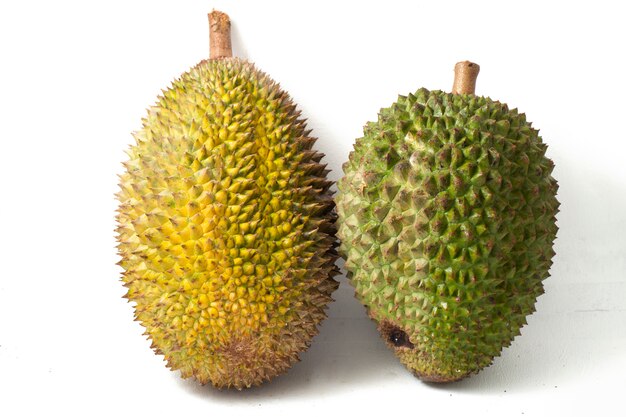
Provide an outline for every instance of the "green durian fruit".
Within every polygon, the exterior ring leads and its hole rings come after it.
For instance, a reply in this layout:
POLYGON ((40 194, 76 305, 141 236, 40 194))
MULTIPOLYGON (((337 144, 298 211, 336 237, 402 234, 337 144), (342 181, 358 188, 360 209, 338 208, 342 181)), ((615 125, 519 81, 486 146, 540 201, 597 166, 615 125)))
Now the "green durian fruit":
POLYGON ((203 384, 240 388, 256 385, 286 371, 309 345, 338 284, 332 277, 337 273, 334 205, 322 154, 312 149, 315 141, 289 96, 271 79, 248 62, 230 57, 230 23, 225 13, 210 13, 212 56, 180 75, 149 110, 130 150, 119 188, 118 238, 126 297, 135 304, 135 318, 143 325, 156 353, 164 355, 168 367, 203 384))
POLYGON ((454 94, 420 89, 379 112, 378 121, 368 123, 343 168, 345 175, 338 183, 337 206, 341 255, 358 298, 378 325, 383 338, 407 367, 424 381, 443 382, 459 380, 489 365, 520 331, 543 289, 542 281, 548 277, 557 229, 555 217, 559 204, 556 198, 557 184, 552 176, 553 162, 545 156, 546 146, 524 115, 502 103, 472 94, 479 66, 468 62, 458 63, 454 94))

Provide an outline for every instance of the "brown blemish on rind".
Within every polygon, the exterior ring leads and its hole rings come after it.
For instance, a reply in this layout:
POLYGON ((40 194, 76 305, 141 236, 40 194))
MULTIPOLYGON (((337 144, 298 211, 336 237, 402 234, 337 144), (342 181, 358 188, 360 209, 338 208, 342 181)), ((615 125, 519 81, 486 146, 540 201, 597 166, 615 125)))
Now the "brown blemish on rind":
POLYGON ((249 338, 235 338, 225 345, 219 348, 218 351, 226 358, 234 363, 238 363, 247 365, 249 364, 253 364, 255 359, 255 354, 252 342, 249 338))
POLYGON ((404 349, 413 349, 414 346, 409 337, 407 333, 399 327, 392 323, 387 321, 382 321, 379 325, 379 330, 384 340, 391 346, 395 348, 404 349))

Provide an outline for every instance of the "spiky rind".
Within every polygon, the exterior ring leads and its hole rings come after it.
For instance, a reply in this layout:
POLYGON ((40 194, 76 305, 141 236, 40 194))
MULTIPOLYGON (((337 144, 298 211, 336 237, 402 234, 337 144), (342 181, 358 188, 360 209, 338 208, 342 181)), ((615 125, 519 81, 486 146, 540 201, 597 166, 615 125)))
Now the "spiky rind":
POLYGON ((344 167, 345 176, 339 181, 336 199, 339 222, 340 253, 347 259, 345 264, 359 300, 366 306, 371 317, 378 322, 383 337, 407 367, 424 380, 442 382, 458 380, 485 367, 512 341, 535 308, 535 300, 543 291, 542 281, 548 276, 554 253, 552 247, 557 231, 555 216, 558 210, 557 185, 551 174, 554 164, 545 156, 546 146, 522 114, 488 98, 471 95, 456 95, 421 89, 380 111, 378 122, 368 123, 344 167))
POLYGON ((287 370, 298 358, 298 354, 307 348, 338 284, 332 277, 337 273, 334 205, 325 166, 319 163, 323 155, 312 149, 314 141, 289 96, 265 74, 246 61, 235 59, 205 60, 175 80, 143 119, 143 128, 134 134, 137 143, 130 149, 118 195, 118 246, 127 298, 135 303, 135 317, 144 327, 155 351, 164 355, 170 369, 180 370, 182 377, 195 377, 201 384, 211 383, 218 387, 251 387, 287 370))

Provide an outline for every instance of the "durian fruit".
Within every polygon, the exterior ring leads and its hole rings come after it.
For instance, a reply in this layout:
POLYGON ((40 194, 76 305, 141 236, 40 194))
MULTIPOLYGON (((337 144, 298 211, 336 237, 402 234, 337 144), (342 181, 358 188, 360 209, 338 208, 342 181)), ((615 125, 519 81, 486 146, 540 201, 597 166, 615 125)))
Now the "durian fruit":
POLYGON ((422 88, 380 111, 377 122, 368 122, 343 168, 345 175, 338 183, 337 206, 341 254, 358 299, 365 305, 387 344, 414 374, 425 381, 444 382, 459 380, 489 365, 520 331, 528 315, 534 312, 536 298, 544 292, 542 282, 549 274, 557 229, 555 217, 559 204, 556 198, 557 184, 551 175, 554 163, 545 156, 546 146, 525 115, 497 101, 474 95, 474 87, 479 65, 462 61, 454 68, 457 74, 452 94, 422 88))
POLYGON ((135 304, 135 318, 143 325, 156 353, 164 355, 168 367, 203 384, 240 389, 256 385, 286 371, 309 345, 325 315, 325 308, 338 284, 332 277, 337 273, 334 205, 326 166, 320 163, 323 155, 313 149, 314 139, 288 94, 250 62, 231 57, 229 16, 215 10, 209 16, 211 35, 211 59, 204 60, 177 78, 148 111, 131 147, 120 183, 117 232, 127 298, 135 304))

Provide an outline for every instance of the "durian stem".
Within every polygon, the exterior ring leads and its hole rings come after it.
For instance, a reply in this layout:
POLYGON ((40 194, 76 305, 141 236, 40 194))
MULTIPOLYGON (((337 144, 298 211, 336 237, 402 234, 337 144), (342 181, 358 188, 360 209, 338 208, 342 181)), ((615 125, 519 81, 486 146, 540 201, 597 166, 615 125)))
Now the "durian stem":
POLYGON ((455 66, 455 76, 451 94, 475 94, 476 80, 480 69, 480 65, 467 61, 457 62, 455 66))
POLYGON ((214 10, 208 14, 209 23, 210 59, 228 58, 232 57, 232 50, 230 30, 230 20, 227 14, 216 10, 214 10))

